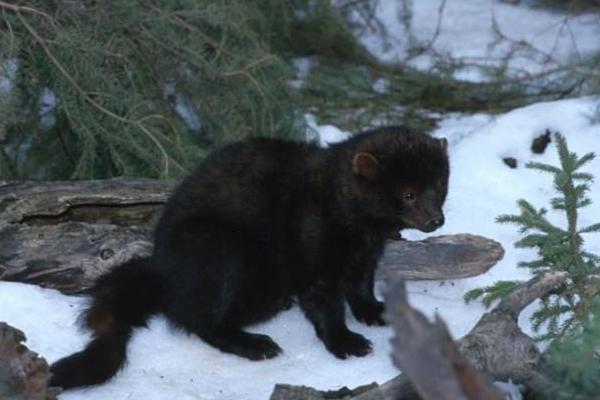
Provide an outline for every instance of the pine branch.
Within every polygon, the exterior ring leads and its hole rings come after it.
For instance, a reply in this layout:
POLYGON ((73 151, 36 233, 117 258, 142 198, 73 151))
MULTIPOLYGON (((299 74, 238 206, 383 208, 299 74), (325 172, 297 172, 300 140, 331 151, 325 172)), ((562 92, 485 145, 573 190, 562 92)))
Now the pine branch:
POLYGON ((518 267, 525 268, 527 268, 538 271, 539 270, 544 270, 541 272, 544 272, 550 268, 545 260, 535 260, 533 261, 521 261, 518 263, 518 267))
POLYGON ((582 180, 588 182, 594 181, 593 180, 593 175, 589 173, 579 172, 577 172, 572 174, 572 178, 575 180, 582 180))
MULTIPOLYGON (((179 177, 209 151, 226 142, 250 136, 274 136, 299 139, 304 137, 304 122, 296 107, 287 83, 293 72, 283 58, 271 50, 274 41, 287 40, 283 34, 298 18, 294 13, 309 6, 306 1, 283 3, 274 0, 241 2, 231 0, 199 2, 187 0, 178 3, 125 0, 121 2, 97 2, 81 11, 70 3, 32 0, 25 6, 16 2, 0 1, 0 21, 4 27, 0 57, 15 61, 18 65, 12 96, 22 112, 9 121, 0 123, 11 131, 10 144, 15 147, 20 136, 34 137, 30 149, 13 175, 26 177, 29 172, 43 179, 72 178, 103 178, 125 174, 159 177, 179 177), (43 92, 52 94, 55 99, 48 115, 57 121, 41 128, 43 135, 31 135, 32 128, 25 125, 39 122, 41 102, 36 101, 43 92), (283 19, 285 24, 273 24, 283 19)), ((306 18, 314 18, 319 10, 307 10, 306 18)), ((325 10, 331 10, 331 5, 319 0, 325 10)), ((357 44, 352 35, 347 35, 348 41, 357 44)))
POLYGON ((479 288, 468 291, 464 296, 464 300, 468 303, 475 300, 480 299, 488 309, 494 301, 503 299, 524 282, 517 281, 498 281, 491 285, 483 288, 479 288))
POLYGON ((87 102, 99 111, 116 120, 128 125, 135 126, 147 136, 156 146, 160 151, 162 155, 164 164, 164 169, 163 174, 165 177, 169 175, 169 161, 182 171, 186 173, 186 169, 170 157, 163 146, 156 137, 143 122, 143 120, 132 120, 126 117, 119 115, 103 106, 90 96, 67 71, 60 61, 56 57, 47 45, 45 41, 33 27, 29 24, 27 20, 22 14, 23 10, 41 15, 53 21, 52 17, 47 14, 29 7, 24 7, 10 4, 0 1, 0 7, 5 8, 15 13, 22 24, 31 35, 47 56, 50 61, 81 96, 87 102))
MULTIPOLYGON (((595 158, 595 154, 591 152, 586 154, 578 159, 577 160, 574 165, 574 170, 576 170, 583 166, 585 164, 591 161, 595 158)), ((589 174, 581 173, 579 174, 572 174, 574 178, 579 179, 581 179, 579 176, 584 176, 586 177, 583 179, 587 179, 591 180, 593 175, 589 174), (576 175, 579 177, 576 178, 576 175)))
POLYGON ((532 248, 541 247, 548 239, 548 234, 528 234, 513 244, 518 248, 532 248))
POLYGON ((561 169, 548 164, 537 162, 529 162, 527 163, 526 164, 526 168, 534 169, 555 174, 561 173, 561 169))

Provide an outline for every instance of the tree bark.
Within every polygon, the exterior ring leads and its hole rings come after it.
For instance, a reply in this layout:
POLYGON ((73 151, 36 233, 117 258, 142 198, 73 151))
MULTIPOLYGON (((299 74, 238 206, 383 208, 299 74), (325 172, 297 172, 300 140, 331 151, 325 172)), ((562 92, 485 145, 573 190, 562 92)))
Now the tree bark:
POLYGON ((505 298, 492 310, 484 315, 470 332, 458 342, 458 347, 461 353, 479 370, 486 372, 496 380, 506 381, 510 379, 515 383, 523 384, 530 392, 535 393, 544 399, 547 389, 542 386, 545 379, 540 371, 540 365, 542 356, 534 340, 523 332, 518 325, 518 318, 521 311, 532 302, 550 292, 564 283, 567 278, 567 273, 560 271, 552 271, 536 277, 525 283, 515 290, 505 298))
POLYGON ((27 400, 55 400, 58 393, 58 388, 48 388, 50 373, 48 365, 45 360, 25 347, 21 342, 26 341, 24 333, 0 321, 0 399, 27 400))
POLYGON ((428 280, 459 279, 479 275, 486 272, 504 256, 504 250, 500 243, 484 237, 470 234, 458 234, 430 237, 421 241, 397 241, 388 243, 378 269, 377 274, 379 278, 390 280, 394 279, 415 280, 428 280))
MULTIPOLYGON (((281 385, 276 385, 274 391, 269 400, 285 400, 300 399, 304 400, 345 399, 353 399, 362 394, 372 393, 378 386, 375 382, 368 385, 360 386, 352 390, 345 387, 341 389, 333 391, 321 391, 305 386, 281 385)), ((376 398, 364 398, 363 400, 375 399, 376 398)))
POLYGON ((437 315, 433 324, 421 313, 413 309, 408 302, 404 282, 397 280, 386 294, 386 312, 387 318, 395 332, 392 357, 395 363, 410 380, 416 391, 424 400, 503 400, 504 397, 489 377, 477 371, 458 350, 448 331, 444 322, 437 315))
POLYGON ((174 186, 174 182, 148 179, 115 178, 103 180, 39 182, 0 182, 0 219, 10 223, 19 223, 31 226, 52 225, 67 221, 79 221, 93 223, 125 225, 145 225, 151 223, 157 211, 166 201, 174 186))
POLYGON ((86 291, 99 276, 112 268, 125 262, 136 256, 144 256, 150 254, 152 246, 148 239, 151 231, 147 228, 132 226, 131 227, 106 224, 93 224, 82 222, 66 222, 53 225, 30 226, 22 224, 0 224, 0 280, 29 283, 44 287, 57 289, 66 294, 74 294, 86 291))
MULTIPOLYGON (((116 178, 107 180, 93 181, 0 183, 0 280, 25 282, 56 289, 68 294, 83 292, 104 272, 136 256, 145 256, 151 253, 152 227, 159 211, 174 187, 174 183, 147 179, 116 178)), ((376 276, 380 279, 451 279, 477 275, 486 271, 503 257, 504 252, 501 245, 489 239, 472 235, 450 235, 429 238, 423 241, 389 241, 376 276)))

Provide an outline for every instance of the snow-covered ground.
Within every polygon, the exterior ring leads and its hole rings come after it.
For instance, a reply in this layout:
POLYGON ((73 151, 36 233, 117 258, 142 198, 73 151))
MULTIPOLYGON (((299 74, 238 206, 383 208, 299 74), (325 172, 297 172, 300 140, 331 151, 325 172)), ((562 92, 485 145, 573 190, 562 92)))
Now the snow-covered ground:
MULTIPOLYGON (((362 43, 381 59, 392 62, 405 61, 412 46, 417 45, 428 47, 441 57, 459 59, 465 62, 485 66, 501 64, 504 57, 513 54, 508 66, 516 71, 533 73, 551 69, 568 61, 578 61, 600 50, 600 14, 589 14, 567 15, 563 13, 530 8, 520 4, 514 4, 493 0, 381 0, 376 9, 376 16, 383 24, 389 35, 385 40, 374 30, 365 30, 361 37, 362 43), (401 22, 403 17, 412 14, 409 28, 401 22)), ((423 54, 410 60, 409 64, 419 68, 428 69, 433 63, 432 51, 427 51, 423 54)), ((478 68, 468 68, 460 71, 458 78, 473 80, 484 79, 478 68)))
MULTIPOLYGON (((485 275, 468 279, 442 282, 411 282, 408 286, 411 303, 429 315, 438 312, 447 323, 454 337, 460 337, 471 328, 485 310, 479 303, 465 304, 462 297, 466 291, 502 279, 527 279, 527 271, 516 268, 516 262, 534 257, 530 251, 516 250, 511 246, 519 237, 515 227, 498 225, 494 222, 496 215, 517 212, 516 201, 524 197, 538 207, 547 206, 552 193, 550 176, 523 168, 528 160, 558 163, 558 157, 552 144, 543 155, 531 154, 531 140, 548 129, 564 133, 573 152, 583 153, 593 151, 600 156, 600 125, 590 119, 600 99, 584 98, 533 105, 498 116, 484 115, 451 115, 444 118, 434 135, 449 138, 452 170, 446 212, 446 225, 435 234, 468 233, 481 234, 501 242, 506 250, 505 258, 485 275), (518 159, 518 168, 510 169, 501 161, 506 155, 518 159)), ((60 400, 157 400, 170 399, 267 400, 275 383, 302 384, 327 389, 386 381, 398 373, 389 358, 391 329, 383 327, 365 327, 348 315, 350 328, 360 332, 373 341, 373 353, 365 358, 336 359, 326 351, 296 306, 267 323, 252 327, 252 331, 270 334, 281 346, 285 352, 273 360, 252 362, 221 353, 195 337, 170 329, 163 318, 154 318, 147 329, 138 329, 129 345, 127 366, 111 382, 92 389, 70 391, 60 396, 60 400)), ((557 14, 483 0, 460 1, 448 0, 445 6, 442 32, 435 43, 439 51, 447 51, 457 56, 479 57, 488 56, 492 10, 502 27, 517 39, 527 39, 547 52, 565 17, 557 14)), ((1 282, 0 287, 0 319, 25 331, 28 338, 27 345, 52 362, 82 347, 88 339, 87 333, 78 330, 75 321, 86 299, 65 296, 55 291, 22 284, 1 282)), ((577 51, 584 54, 600 49, 598 17, 585 15, 568 20, 577 42, 577 51)), ((418 39, 425 40, 435 32, 439 0, 414 0, 415 29, 418 39)), ((581 211, 581 224, 598 222, 600 214, 600 159, 595 159, 587 169, 599 179, 592 186, 592 205, 581 211)), ((402 33, 395 10, 399 1, 382 1, 379 13, 391 33, 402 33)), ((386 52, 367 36, 363 39, 374 53, 383 58, 392 60, 402 55, 405 48, 400 35, 386 52)), ((308 123, 319 132, 323 144, 343 139, 347 134, 332 126, 321 126, 311 117, 308 123)), ((600 253, 600 235, 585 237, 588 251, 600 253)), ((521 317, 521 325, 529 332, 530 307, 521 317)), ((427 235, 410 231, 403 234, 410 239, 420 239, 427 235)), ((566 41, 559 53, 566 58, 572 54, 566 41)), ((562 216, 550 213, 551 220, 562 223, 562 216)))
MULTIPOLYGON (((581 154, 592 151, 600 155, 600 125, 592 125, 589 118, 598 99, 587 98, 531 105, 494 118, 482 115, 468 117, 452 116, 445 120, 435 134, 449 138, 452 170, 446 212, 446 225, 436 233, 443 234, 467 232, 484 235, 502 243, 506 250, 506 257, 487 274, 469 279, 441 282, 410 282, 409 289, 411 303, 428 314, 439 313, 447 323, 453 335, 458 338, 470 329, 485 310, 479 303, 465 305, 461 297, 468 290, 501 279, 527 279, 527 271, 516 268, 517 262, 534 256, 530 252, 513 249, 512 244, 519 237, 514 227, 497 225, 494 220, 498 214, 516 212, 516 200, 526 198, 537 206, 547 206, 551 194, 551 177, 523 168, 528 160, 557 163, 556 151, 550 146, 544 155, 533 155, 530 150, 531 140, 546 129, 557 130, 565 135, 572 150, 581 154), (516 157, 519 167, 511 170, 501 161, 504 156, 516 157)), ((302 384, 327 389, 386 381, 399 373, 389 360, 391 329, 361 326, 349 316, 351 328, 363 334, 374 342, 374 353, 366 357, 337 360, 327 352, 298 308, 294 307, 267 323, 253 327, 252 331, 270 334, 284 349, 283 355, 268 361, 252 362, 221 353, 192 336, 170 329, 163 318, 154 318, 147 329, 138 330, 129 346, 129 363, 114 380, 97 388, 71 391, 61 396, 63 400, 175 399, 266 400, 275 383, 302 384)), ((0 283, 0 319, 24 330, 28 337, 28 346, 43 355, 51 362, 83 346, 88 337, 74 326, 77 315, 84 304, 84 299, 65 296, 55 291, 22 284, 0 283)), ((600 200, 581 212, 581 224, 597 223, 600 213, 600 200)), ((587 236, 587 248, 600 254, 600 235, 587 236)), ((343 138, 343 133, 327 126, 324 130, 330 141, 343 138)), ((589 165, 588 171, 600 173, 600 157, 589 165)), ((600 196, 600 180, 592 185, 593 198, 600 196)), ((409 231, 404 235, 410 239, 423 238, 424 234, 409 231)), ((530 331, 527 317, 521 317, 522 326, 530 331)), ((562 222, 562 216, 549 213, 553 221, 562 222)))

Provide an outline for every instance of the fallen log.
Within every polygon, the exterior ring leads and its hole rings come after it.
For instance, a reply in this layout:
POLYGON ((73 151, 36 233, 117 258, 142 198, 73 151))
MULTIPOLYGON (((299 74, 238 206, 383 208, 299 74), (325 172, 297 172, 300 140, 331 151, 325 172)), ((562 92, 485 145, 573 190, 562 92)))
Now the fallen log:
POLYGON ((360 386, 352 390, 345 387, 338 390, 330 391, 320 391, 306 386, 276 385, 273 393, 268 400, 292 400, 296 399, 300 400, 320 400, 351 399, 363 393, 369 393, 378 386, 375 382, 368 385, 360 386))
POLYGON ((4 224, 0 223, 0 280, 35 284, 43 287, 56 289, 66 294, 75 294, 87 290, 99 276, 108 270, 127 261, 136 256, 142 256, 150 254, 152 246, 149 240, 151 229, 143 226, 121 226, 109 224, 93 224, 82 222, 67 222, 51 225, 30 226, 25 224, 4 224))
POLYGON ((378 278, 389 280, 395 279, 412 280, 430 280, 459 279, 479 275, 486 272, 504 256, 504 250, 500 243, 482 236, 467 234, 432 236, 421 241, 395 241, 388 243, 378 269, 377 274, 378 278))
POLYGON ((54 400, 59 392, 59 388, 49 388, 50 371, 48 365, 44 360, 21 343, 26 340, 23 332, 0 321, 0 399, 29 400, 54 400))
POLYGON ((30 225, 53 225, 67 221, 77 221, 123 225, 142 225, 151 223, 157 211, 166 201, 174 186, 174 182, 137 178, 116 178, 103 180, 36 182, 0 182, 0 219, 10 223, 18 223, 30 225))
MULTIPOLYGON (((152 247, 151 240, 152 230, 149 224, 126 226, 72 221, 49 225, 8 224, 0 222, 0 280, 30 283, 59 290, 67 294, 79 293, 88 289, 98 276, 113 267, 136 257, 150 255, 152 247)), ((503 250, 499 244, 483 237, 470 235, 447 235, 414 242, 389 242, 377 273, 377 278, 387 280, 394 278, 411 279, 454 279, 478 275, 485 272, 503 256, 503 250), (443 254, 449 255, 447 262, 440 259, 443 254)))
MULTIPOLYGON (((68 294, 83 292, 104 272, 136 256, 145 256, 151 252, 152 227, 159 211, 173 189, 174 183, 145 179, 116 178, 107 180, 92 181, 0 183, 0 280, 24 282, 57 289, 68 294)), ((503 257, 504 251, 499 243, 483 237, 467 234, 432 237, 422 241, 389 241, 377 273, 377 279, 453 279, 482 274, 503 257)))

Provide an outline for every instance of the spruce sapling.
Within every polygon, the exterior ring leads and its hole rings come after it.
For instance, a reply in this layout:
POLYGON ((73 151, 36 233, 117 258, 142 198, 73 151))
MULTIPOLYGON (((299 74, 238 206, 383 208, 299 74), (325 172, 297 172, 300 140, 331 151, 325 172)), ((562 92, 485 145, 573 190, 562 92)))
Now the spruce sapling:
MULTIPOLYGON (((600 223, 582 227, 578 227, 578 210, 590 204, 592 200, 586 195, 593 177, 590 173, 582 172, 581 168, 595 157, 594 153, 588 153, 581 157, 569 150, 565 139, 560 133, 555 133, 554 137, 560 159, 560 167, 538 162, 529 162, 526 167, 553 175, 554 188, 558 195, 550 200, 552 209, 564 213, 566 220, 566 229, 555 225, 548 220, 546 208, 537 209, 525 199, 518 200, 520 214, 499 216, 496 222, 516 224, 524 236, 514 244, 516 248, 536 248, 539 257, 532 261, 521 261, 518 266, 530 269, 534 276, 551 270, 558 270, 568 272, 569 276, 565 284, 555 291, 541 298, 541 306, 532 316, 533 329, 538 333, 542 325, 546 327, 545 333, 538 336, 538 340, 553 340, 578 331, 589 316, 590 306, 600 290, 600 257, 583 250, 584 241, 581 234, 600 232, 600 223)), ((518 281, 500 281, 490 286, 469 291, 464 297, 467 302, 480 298, 488 307, 496 300, 504 297, 522 283, 518 281)))

